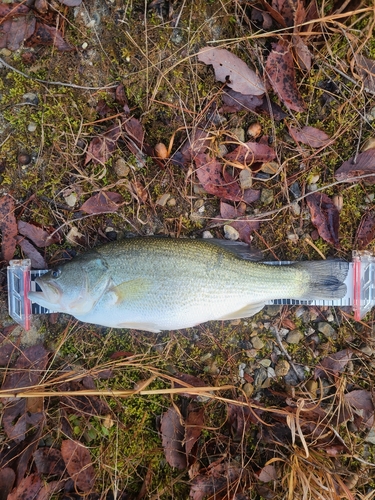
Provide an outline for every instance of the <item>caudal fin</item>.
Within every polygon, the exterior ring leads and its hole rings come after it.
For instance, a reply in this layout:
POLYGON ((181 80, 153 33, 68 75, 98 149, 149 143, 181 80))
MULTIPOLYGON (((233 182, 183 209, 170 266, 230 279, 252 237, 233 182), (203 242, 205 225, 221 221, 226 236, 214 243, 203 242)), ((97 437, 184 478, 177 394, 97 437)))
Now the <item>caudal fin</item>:
POLYGON ((347 292, 347 288, 344 282, 347 276, 349 268, 349 263, 341 260, 324 260, 320 261, 308 261, 295 264, 293 265, 307 272, 308 286, 308 290, 304 298, 314 300, 318 299, 327 300, 333 300, 343 298, 347 292))

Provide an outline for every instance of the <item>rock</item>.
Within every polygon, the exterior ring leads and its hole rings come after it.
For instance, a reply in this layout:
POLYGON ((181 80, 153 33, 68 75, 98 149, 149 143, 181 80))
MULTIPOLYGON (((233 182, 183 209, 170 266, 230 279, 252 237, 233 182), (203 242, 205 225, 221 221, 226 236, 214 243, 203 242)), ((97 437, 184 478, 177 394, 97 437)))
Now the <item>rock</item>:
POLYGON ((29 92, 23 95, 23 101, 30 104, 37 105, 39 104, 39 99, 37 95, 37 94, 29 92))
POLYGON ((277 377, 284 377, 288 373, 290 369, 290 365, 288 361, 284 359, 280 359, 276 365, 275 368, 275 373, 277 377))
POLYGON ((276 376, 275 370, 271 367, 269 367, 268 366, 267 371, 268 378, 275 378, 276 376))
POLYGON ((70 207, 74 207, 76 205, 77 199, 78 198, 76 193, 74 192, 73 192, 66 196, 66 197, 64 196, 65 203, 70 207))
POLYGON ((245 132, 243 128, 239 127, 237 128, 232 128, 228 130, 229 134, 232 139, 238 139, 238 141, 243 142, 245 142, 245 132))
POLYGON ((296 182, 292 184, 289 189, 290 192, 295 199, 300 197, 301 195, 301 190, 299 185, 298 182, 296 182))
POLYGON ((297 234, 293 233, 288 233, 287 236, 287 238, 289 241, 296 242, 299 240, 299 236, 297 234))
POLYGON ((293 201, 291 205, 291 208, 294 215, 299 216, 301 212, 301 208, 298 202, 297 201, 293 201))
POLYGON ((204 231, 202 235, 203 239, 212 239, 213 237, 212 233, 211 232, 207 230, 208 231, 204 231))
POLYGON ((165 193, 159 197, 156 202, 156 205, 163 206, 165 206, 169 199, 171 195, 169 194, 171 193, 165 193))
POLYGON ((318 189, 318 185, 316 183, 312 183, 307 186, 307 191, 310 192, 314 192, 318 189))
POLYGON ((66 239, 70 244, 74 246, 80 244, 80 240, 84 238, 83 234, 79 232, 79 230, 74 226, 73 225, 66 236, 66 239))
POLYGON ((1 55, 6 56, 4 57, 9 57, 12 53, 12 51, 7 48, 6 49, 5 47, 0 50, 1 55))
POLYGON ((259 364, 260 364, 265 367, 267 368, 271 366, 271 360, 266 358, 261 360, 260 359, 259 364))
POLYGON ((293 386, 295 386, 305 379, 305 370, 303 366, 301 365, 294 365, 295 371, 294 369, 290 369, 288 373, 284 376, 284 380, 286 384, 293 386))
POLYGON ((259 350, 263 348, 264 346, 264 342, 257 336, 255 336, 251 338, 251 342, 254 349, 259 350))
POLYGON ((238 368, 239 378, 241 378, 241 380, 244 376, 244 371, 246 367, 246 364, 244 363, 240 363, 238 368))
POLYGON ((246 189, 250 189, 252 186, 252 175, 251 171, 247 169, 242 169, 239 175, 239 177, 241 188, 241 189, 245 190, 246 189))
POLYGON ((261 171, 268 174, 273 175, 274 175, 278 172, 279 166, 280 165, 276 162, 266 162, 262 164, 261 171))
POLYGON ((27 128, 28 131, 32 133, 33 132, 35 132, 37 128, 37 124, 34 122, 30 122, 27 128))
POLYGON ((125 160, 126 159, 120 158, 116 160, 114 167, 115 172, 118 177, 125 177, 129 174, 130 168, 125 160))
POLYGON ((274 199, 273 190, 269 189, 262 189, 261 193, 260 200, 263 204, 264 205, 269 205, 273 200, 274 199))
POLYGON ((176 199, 174 198, 170 198, 172 199, 169 199, 168 203, 167 201, 168 206, 172 207, 176 206, 176 199))
POLYGON ((335 338, 336 336, 336 332, 334 328, 328 323, 324 322, 319 322, 317 326, 318 327, 318 331, 328 338, 335 338))
POLYGON ((254 387, 253 384, 249 383, 245 383, 242 389, 247 397, 251 397, 254 391, 254 387))
POLYGON ((298 329, 290 331, 287 335, 285 341, 289 344, 298 344, 304 336, 298 329))
POLYGON ((224 235, 226 239, 233 241, 235 241, 239 239, 239 235, 238 231, 231 226, 229 225, 224 225, 224 235))

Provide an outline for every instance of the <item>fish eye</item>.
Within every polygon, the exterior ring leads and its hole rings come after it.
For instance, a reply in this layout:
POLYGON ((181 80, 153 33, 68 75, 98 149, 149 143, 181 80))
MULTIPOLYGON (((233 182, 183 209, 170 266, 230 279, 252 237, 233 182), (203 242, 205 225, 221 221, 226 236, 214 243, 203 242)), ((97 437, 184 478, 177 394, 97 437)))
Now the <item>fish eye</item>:
POLYGON ((61 274, 61 269, 57 268, 52 270, 51 269, 51 274, 52 278, 57 279, 61 274))

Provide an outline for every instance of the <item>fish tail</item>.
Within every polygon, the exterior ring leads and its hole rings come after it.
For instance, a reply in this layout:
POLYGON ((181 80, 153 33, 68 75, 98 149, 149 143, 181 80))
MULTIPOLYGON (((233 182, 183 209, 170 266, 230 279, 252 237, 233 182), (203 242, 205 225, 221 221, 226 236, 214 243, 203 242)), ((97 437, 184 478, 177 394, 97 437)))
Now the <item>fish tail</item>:
POLYGON ((323 260, 321 261, 311 261, 301 262, 293 265, 309 274, 308 275, 307 291, 303 298, 314 300, 318 299, 329 300, 333 300, 343 298, 347 291, 347 287, 344 282, 347 276, 349 268, 349 263, 342 260, 323 260))

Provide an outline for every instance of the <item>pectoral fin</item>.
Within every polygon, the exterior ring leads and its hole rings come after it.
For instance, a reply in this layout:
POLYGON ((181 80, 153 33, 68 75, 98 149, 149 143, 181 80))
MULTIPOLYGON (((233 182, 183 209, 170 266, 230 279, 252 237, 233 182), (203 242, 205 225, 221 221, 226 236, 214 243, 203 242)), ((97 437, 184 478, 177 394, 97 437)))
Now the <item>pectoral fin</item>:
POLYGON ((265 306, 265 302, 261 302, 257 303, 253 303, 248 305, 238 310, 218 318, 220 320, 232 320, 244 318, 253 316, 254 315, 258 312, 265 306))
POLYGON ((123 282, 116 286, 111 286, 108 291, 113 294, 114 300, 113 302, 118 305, 124 302, 137 299, 138 300, 143 298, 145 294, 150 288, 151 284, 147 279, 138 278, 133 280, 123 282))

